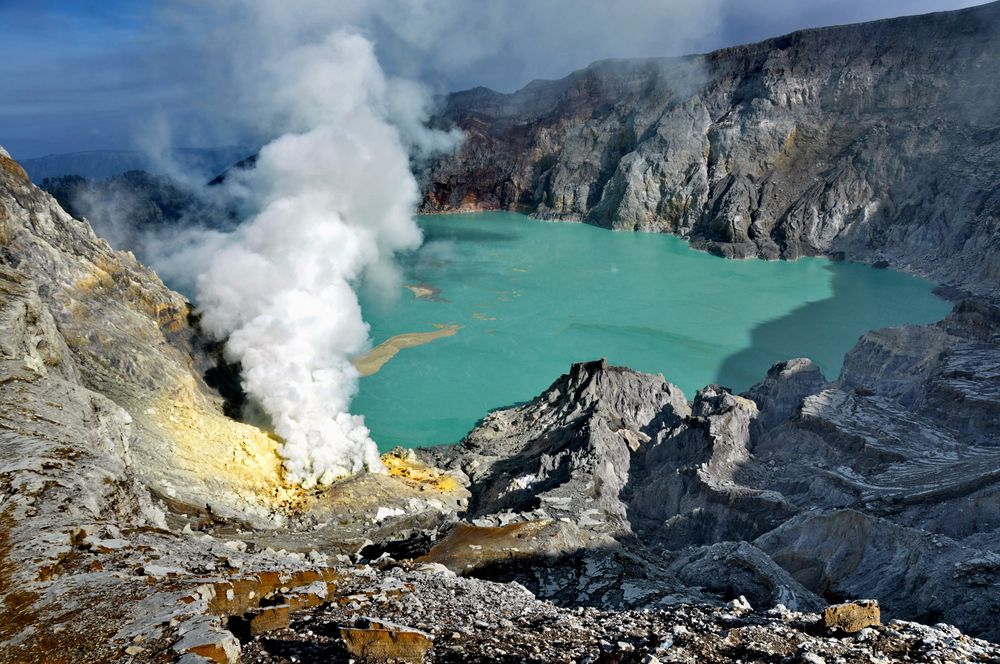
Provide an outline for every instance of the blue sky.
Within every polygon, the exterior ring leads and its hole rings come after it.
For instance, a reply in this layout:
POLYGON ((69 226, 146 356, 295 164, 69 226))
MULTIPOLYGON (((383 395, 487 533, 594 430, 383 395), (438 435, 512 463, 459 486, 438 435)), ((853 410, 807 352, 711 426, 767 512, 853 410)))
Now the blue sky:
MULTIPOLYGON (((171 117, 176 126, 196 126, 196 121, 186 122, 199 63, 185 56, 183 42, 175 43, 159 21, 162 7, 195 0, 0 0, 0 144, 21 158, 81 150, 131 147, 134 137, 160 117, 171 117)), ((750 42, 802 28, 978 5, 975 0, 719 0, 717 23, 682 45, 655 40, 655 25, 636 38, 625 32, 604 40, 575 39, 552 25, 550 51, 510 37, 487 55, 452 66, 446 52, 415 72, 437 90, 458 89, 480 84, 503 90, 514 89, 534 78, 555 78, 599 58, 644 55, 677 55, 679 51, 705 51, 730 44, 750 42)), ((573 30, 601 30, 601 11, 587 12, 587 3, 579 1, 573 30)), ((174 137, 177 143, 192 145, 232 142, 199 128, 174 137)), ((381 43, 388 69, 406 67, 409 51, 392 50, 388 36, 381 43)), ((504 2, 494 0, 492 7, 504 12, 504 2)), ((636 15, 632 20, 642 26, 642 16, 636 15)), ((203 8, 213 0, 199 0, 203 8)), ((508 0, 513 10, 519 0, 508 0)))
POLYGON ((27 156, 105 145, 121 145, 129 134, 123 127, 160 101, 155 87, 130 65, 142 51, 141 36, 149 17, 149 3, 145 0, 68 1, 64 0, 0 0, 0 90, 4 90, 0 103, 0 144, 9 145, 12 151, 27 156))

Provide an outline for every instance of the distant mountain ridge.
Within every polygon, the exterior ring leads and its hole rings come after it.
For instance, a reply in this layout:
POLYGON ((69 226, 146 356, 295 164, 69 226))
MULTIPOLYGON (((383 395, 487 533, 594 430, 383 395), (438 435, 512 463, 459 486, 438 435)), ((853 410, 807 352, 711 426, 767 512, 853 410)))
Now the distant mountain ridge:
MULTIPOLYGON (((163 174, 162 169, 144 152, 137 150, 95 150, 60 154, 54 154, 36 158, 19 160, 33 181, 40 182, 44 179, 72 175, 78 175, 91 180, 108 178, 130 171, 145 171, 155 174, 163 174)), ((180 148, 173 151, 172 157, 182 169, 206 175, 206 180, 223 171, 252 152, 251 148, 240 146, 226 146, 210 148, 180 148)))

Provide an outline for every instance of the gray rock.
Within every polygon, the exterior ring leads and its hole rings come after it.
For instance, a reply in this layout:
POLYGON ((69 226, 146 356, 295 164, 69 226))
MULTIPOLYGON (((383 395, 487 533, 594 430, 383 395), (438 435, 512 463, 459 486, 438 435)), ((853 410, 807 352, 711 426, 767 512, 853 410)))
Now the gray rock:
POLYGON ((798 411, 804 398, 821 390, 827 383, 818 366, 807 358, 798 358, 773 365, 764 379, 749 389, 743 396, 755 402, 760 413, 751 426, 752 437, 756 438, 777 425, 783 423, 798 411))
POLYGON ((661 432, 679 423, 690 411, 683 393, 661 377, 609 366, 603 361, 577 364, 536 399, 523 406, 492 413, 454 449, 452 464, 459 465, 471 480, 470 516, 474 517, 503 511, 524 513, 536 510, 556 518, 567 517, 585 529, 612 534, 628 531, 626 510, 620 496, 629 478, 631 458, 661 432))
POLYGON ((500 209, 523 211, 542 218, 582 220, 609 228, 670 232, 689 237, 695 245, 728 257, 794 257, 827 253, 906 269, 984 295, 996 288, 1000 272, 997 245, 1000 198, 994 182, 998 164, 1000 79, 992 75, 1000 50, 1000 6, 989 4, 965 10, 803 31, 758 43, 682 58, 601 61, 557 81, 535 81, 511 95, 480 88, 450 95, 439 122, 458 124, 468 138, 457 152, 439 159, 427 171, 423 210, 500 209))

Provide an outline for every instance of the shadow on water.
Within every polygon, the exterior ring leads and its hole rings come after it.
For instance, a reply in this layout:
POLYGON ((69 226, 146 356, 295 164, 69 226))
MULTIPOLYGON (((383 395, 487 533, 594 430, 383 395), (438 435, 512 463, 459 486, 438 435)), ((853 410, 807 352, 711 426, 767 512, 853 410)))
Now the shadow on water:
POLYGON ((438 226, 432 223, 422 223, 421 227, 423 231, 425 242, 440 240, 447 240, 459 242, 484 243, 513 241, 518 239, 518 235, 469 226, 458 226, 454 225, 438 226))
POLYGON ((906 275, 890 272, 875 274, 876 269, 865 265, 846 263, 831 263, 824 268, 831 272, 832 295, 825 299, 805 304, 780 317, 764 322, 753 329, 749 346, 727 357, 720 366, 715 381, 738 392, 744 391, 763 378, 770 367, 777 362, 798 357, 808 357, 818 364, 827 379, 832 380, 839 375, 845 355, 863 334, 873 329, 910 323, 918 324, 937 320, 947 313, 947 305, 942 301, 932 297, 926 284, 906 275))

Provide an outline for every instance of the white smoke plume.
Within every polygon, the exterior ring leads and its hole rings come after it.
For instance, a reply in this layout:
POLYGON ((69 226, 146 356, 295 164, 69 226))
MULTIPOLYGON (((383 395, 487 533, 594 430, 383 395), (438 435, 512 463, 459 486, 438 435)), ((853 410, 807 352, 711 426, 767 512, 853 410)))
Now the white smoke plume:
MULTIPOLYGON (((212 251, 211 264, 198 278, 197 297, 205 330, 225 343, 228 358, 241 363, 244 390, 271 418, 275 432, 284 440, 283 455, 289 478, 308 486, 361 470, 382 470, 377 450, 361 417, 349 413, 359 377, 349 359, 367 348, 370 340, 354 290, 359 283, 399 289, 393 254, 419 246, 422 238, 412 216, 420 194, 410 168, 410 159, 454 146, 458 136, 426 129, 430 95, 417 83, 387 77, 380 66, 371 35, 381 38, 380 52, 397 71, 418 75, 458 63, 478 61, 505 48, 518 53, 522 45, 510 38, 536 28, 574 21, 576 5, 568 0, 525 3, 525 18, 510 28, 508 11, 452 0, 429 4, 404 0, 269 0, 196 2, 177 0, 167 5, 162 17, 170 37, 158 47, 171 55, 158 61, 162 67, 194 72, 190 107, 221 125, 242 126, 265 145, 252 172, 232 177, 226 188, 249 193, 256 213, 231 234, 206 233, 202 243, 198 231, 188 231, 181 246, 197 249, 178 254, 167 249, 158 262, 158 269, 181 270, 212 251)), ((673 1, 655 10, 670 13, 677 23, 692 23, 715 10, 688 11, 673 1)), ((603 19, 586 24, 616 41, 626 32, 607 29, 612 13, 601 12, 603 19)), ((170 136, 169 127, 159 127, 156 136, 170 136)))
POLYGON ((419 191, 409 166, 409 148, 448 145, 454 138, 423 130, 424 98, 411 85, 389 82, 377 62, 371 42, 359 34, 341 30, 271 56, 267 66, 256 73, 250 95, 264 124, 286 132, 263 147, 248 183, 260 211, 228 236, 197 283, 198 301, 205 331, 226 342, 227 358, 241 363, 244 390, 271 417, 275 431, 284 441, 282 453, 289 479, 309 486, 362 470, 381 471, 378 450, 361 418, 348 412, 359 378, 349 359, 367 348, 368 334, 354 289, 362 279, 369 284, 399 287, 393 254, 419 246, 422 236, 413 218, 419 191))

